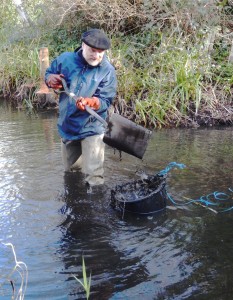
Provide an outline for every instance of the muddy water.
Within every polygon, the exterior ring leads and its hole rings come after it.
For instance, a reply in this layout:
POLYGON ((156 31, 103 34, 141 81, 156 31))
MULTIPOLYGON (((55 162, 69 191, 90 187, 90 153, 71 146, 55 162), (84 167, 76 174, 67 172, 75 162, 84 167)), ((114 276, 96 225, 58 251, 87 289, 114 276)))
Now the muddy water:
POLYGON ((2 243, 13 243, 18 261, 24 261, 28 269, 28 283, 24 299, 85 299, 85 295, 79 283, 73 278, 72 273, 82 280, 82 258, 84 256, 88 277, 91 271, 91 299, 199 299, 233 299, 233 260, 232 256, 233 246, 232 234, 233 218, 233 209, 227 212, 222 209, 233 207, 232 191, 233 187, 233 132, 231 128, 155 130, 143 161, 125 154, 119 160, 119 155, 107 147, 105 166, 106 184, 88 193, 83 183, 82 175, 78 173, 64 173, 60 157, 60 143, 56 127, 57 112, 50 111, 29 115, 25 112, 14 110, 1 103, 0 112, 0 170, 0 299, 10 299, 13 293, 10 279, 16 291, 22 280, 17 272, 11 273, 14 266, 14 258, 11 248, 2 243), (167 190, 173 201, 169 200, 166 210, 160 214, 149 216, 123 215, 109 207, 110 191, 116 184, 138 178, 138 173, 154 174, 163 169, 172 161, 185 164, 186 168, 182 170, 175 169, 168 173, 167 190), (216 191, 229 195, 227 201, 214 208, 218 213, 196 204, 187 204, 188 199, 197 199, 216 191))

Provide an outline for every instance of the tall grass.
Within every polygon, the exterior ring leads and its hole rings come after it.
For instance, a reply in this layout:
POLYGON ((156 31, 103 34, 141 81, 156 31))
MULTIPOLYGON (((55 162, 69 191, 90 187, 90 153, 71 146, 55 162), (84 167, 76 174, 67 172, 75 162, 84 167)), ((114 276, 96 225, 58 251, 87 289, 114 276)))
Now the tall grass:
POLYGON ((39 64, 38 49, 36 41, 31 41, 30 44, 19 43, 10 45, 0 53, 0 84, 2 91, 3 95, 10 95, 22 86, 26 84, 33 86, 38 84, 40 76, 39 64))
MULTIPOLYGON (((200 39, 196 41, 198 46, 195 47, 190 40, 181 39, 179 35, 174 34, 160 37, 154 37, 154 40, 150 40, 149 46, 141 40, 142 36, 140 35, 140 41, 136 43, 131 43, 130 47, 130 51, 125 49, 125 44, 116 54, 121 62, 118 68, 118 75, 119 83, 118 94, 120 99, 124 99, 127 103, 131 102, 135 103, 136 113, 140 116, 138 121, 148 125, 159 127, 165 126, 170 122, 170 118, 177 118, 177 114, 186 115, 191 102, 194 107, 197 114, 201 103, 203 86, 203 82, 206 77, 211 78, 211 62, 210 57, 203 46, 204 39, 200 39)), ((130 44, 130 40, 125 43, 130 44)))

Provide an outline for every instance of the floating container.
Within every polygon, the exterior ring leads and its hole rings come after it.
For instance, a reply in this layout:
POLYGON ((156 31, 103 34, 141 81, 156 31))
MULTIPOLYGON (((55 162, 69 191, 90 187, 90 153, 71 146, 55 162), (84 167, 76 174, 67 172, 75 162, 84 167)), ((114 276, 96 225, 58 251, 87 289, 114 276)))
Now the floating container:
POLYGON ((111 190, 111 205, 115 208, 128 212, 138 214, 152 214, 164 210, 166 207, 167 198, 166 187, 166 175, 161 175, 157 174, 155 175, 148 175, 146 179, 141 179, 130 182, 116 186, 114 190, 111 190))

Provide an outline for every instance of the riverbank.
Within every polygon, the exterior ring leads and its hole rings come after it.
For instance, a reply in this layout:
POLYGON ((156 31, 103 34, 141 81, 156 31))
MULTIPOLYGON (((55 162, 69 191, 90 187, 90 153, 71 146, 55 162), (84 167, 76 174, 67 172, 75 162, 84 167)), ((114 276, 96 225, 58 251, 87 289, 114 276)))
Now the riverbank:
MULTIPOLYGON (((145 124, 145 122, 140 121, 140 118, 135 111, 134 105, 125 105, 121 103, 117 98, 113 106, 115 111, 125 117, 143 126, 150 128, 160 128, 164 127, 169 128, 192 128, 203 127, 226 126, 233 126, 233 108, 232 101, 222 104, 216 102, 215 106, 209 107, 208 105, 200 107, 198 112, 196 113, 194 109, 190 107, 185 115, 179 114, 179 116, 177 112, 176 118, 169 117, 166 125, 162 126, 158 123, 158 126, 151 125, 152 121, 148 120, 145 124)), ((52 96, 52 101, 46 101, 46 97, 42 97, 39 101, 36 96, 33 103, 25 101, 18 101, 18 98, 16 97, 11 98, 10 102, 12 106, 16 108, 30 111, 31 109, 38 110, 48 110, 53 109, 58 110, 58 99, 55 94, 53 98, 52 96)), ((153 124, 157 121, 153 120, 153 124)))
MULTIPOLYGON (((80 46, 80 38, 83 31, 90 27, 98 27, 104 29, 111 39, 111 48, 107 53, 110 62, 115 66, 118 80, 118 90, 115 106, 115 110, 124 116, 148 128, 192 127, 203 126, 232 125, 233 121, 233 46, 232 42, 233 30, 233 7, 229 1, 212 1, 207 5, 201 1, 195 2, 191 1, 184 4, 177 5, 176 1, 158 1, 145 3, 141 1, 123 2, 117 0, 114 7, 109 10, 98 11, 99 16, 91 14, 94 19, 90 19, 90 5, 80 7, 74 0, 72 8, 73 14, 61 3, 60 10, 55 7, 57 20, 62 20, 57 23, 50 23, 46 18, 46 27, 44 20, 33 15, 33 23, 30 27, 26 24, 21 24, 17 27, 9 24, 15 24, 12 5, 8 4, 12 11, 6 22, 0 31, 0 39, 2 47, 0 54, 0 80, 1 94, 10 99, 18 106, 26 109, 32 107, 45 109, 50 106, 55 107, 58 103, 50 100, 46 97, 38 100, 38 93, 41 83, 41 75, 39 54, 42 47, 48 47, 50 61, 58 55, 65 51, 73 51, 80 46), (59 14, 62 10, 67 12, 59 19, 59 14), (110 21, 115 16, 115 24, 110 21)), ((99 1, 95 1, 92 7, 98 7, 99 1)), ((51 6, 41 14, 47 15, 51 6)), ((46 0, 42 5, 47 5, 46 0)))
MULTIPOLYGON (((165 127, 172 128, 182 127, 185 128, 195 128, 200 126, 204 127, 225 126, 233 126, 233 108, 232 103, 224 105, 217 105, 213 108, 209 108, 208 106, 204 106, 199 109, 198 113, 190 109, 187 115, 181 115, 175 119, 169 119, 169 121, 165 127)), ((137 120, 138 118, 134 112, 129 108, 127 112, 123 115, 130 117, 129 118, 133 120, 137 120)), ((145 124, 140 124, 143 125, 145 124)), ((162 126, 157 126, 160 127, 162 126)))

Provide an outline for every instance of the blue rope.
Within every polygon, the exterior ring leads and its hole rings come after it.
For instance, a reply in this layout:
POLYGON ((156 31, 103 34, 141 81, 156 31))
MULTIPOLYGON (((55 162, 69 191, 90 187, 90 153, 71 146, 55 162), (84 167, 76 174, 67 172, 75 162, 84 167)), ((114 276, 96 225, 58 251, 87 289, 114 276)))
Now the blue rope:
POLYGON ((232 207, 218 211, 221 212, 227 212, 231 210, 233 210, 233 205, 232 207))
MULTIPOLYGON (((167 193, 167 195, 169 199, 174 205, 179 206, 188 205, 194 203, 200 203, 207 207, 207 208, 211 206, 220 206, 220 202, 223 203, 222 201, 231 200, 230 194, 229 196, 228 194, 221 192, 216 192, 218 191, 214 192, 205 196, 202 196, 198 199, 190 199, 190 201, 183 203, 182 204, 178 203, 167 193), (214 200, 210 200, 211 197, 214 200), (212 201, 215 200, 216 202, 212 201)), ((228 212, 232 210, 233 210, 233 206, 232 206, 228 208, 222 208, 224 209, 219 208, 216 212, 228 212)))
POLYGON ((205 196, 202 196, 198 199, 190 199, 190 201, 180 204, 175 201, 171 196, 171 195, 167 193, 167 195, 169 199, 173 204, 177 206, 182 205, 188 205, 192 203, 198 203, 198 202, 203 204, 207 206, 219 206, 220 204, 220 203, 209 200, 210 196, 214 196, 212 198, 215 200, 221 201, 225 201, 230 199, 230 197, 229 195, 222 192, 215 192, 210 194, 209 194, 205 196), (224 197, 225 198, 220 198, 219 195, 223 195, 224 197))
MULTIPOLYGON (((202 205, 207 207, 212 206, 220 206, 220 203, 223 203, 223 201, 231 200, 232 199, 229 194, 222 192, 215 191, 215 192, 209 194, 205 196, 202 196, 198 199, 191 199, 188 201, 184 203, 180 204, 175 201, 168 192, 167 194, 168 198, 174 205, 179 206, 188 205, 194 203, 201 203, 202 205)), ((186 166, 183 164, 178 163, 174 162, 172 162, 167 165, 167 167, 159 172, 158 175, 165 175, 171 170, 174 168, 184 169, 186 166)), ((213 210, 217 213, 218 212, 227 212, 233 210, 233 206, 230 206, 232 207, 222 209, 220 208, 219 207, 218 211, 213 210)), ((228 189, 232 194, 233 192, 233 188, 228 188, 228 189)))
POLYGON ((158 175, 163 175, 167 174, 170 170, 176 167, 182 169, 186 167, 184 164, 176 163, 177 162, 172 162, 168 164, 167 167, 159 172, 158 175))

